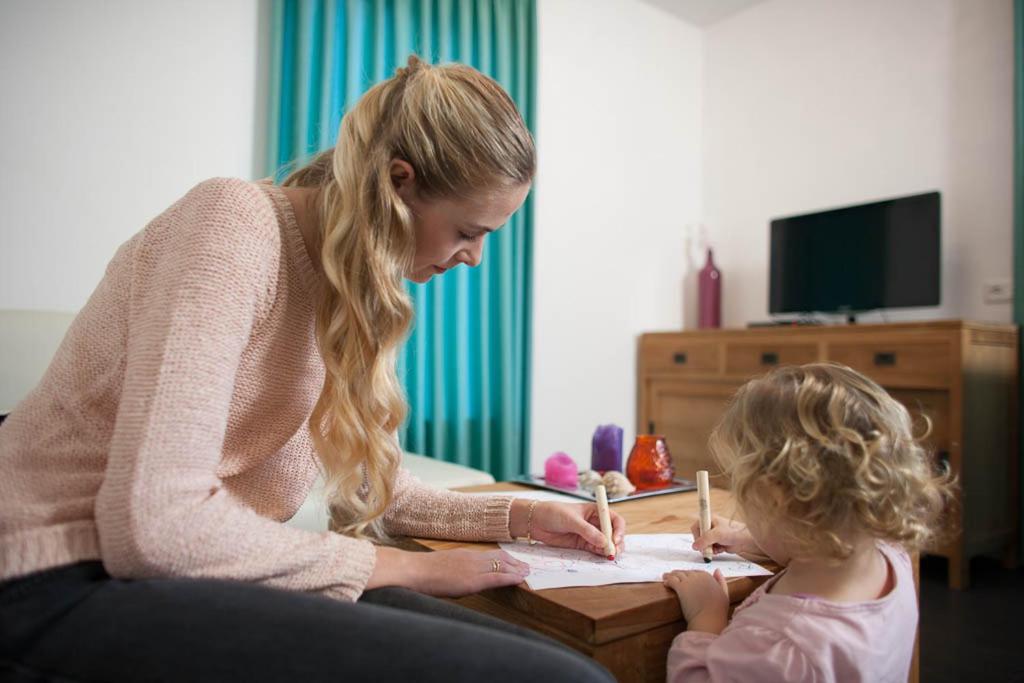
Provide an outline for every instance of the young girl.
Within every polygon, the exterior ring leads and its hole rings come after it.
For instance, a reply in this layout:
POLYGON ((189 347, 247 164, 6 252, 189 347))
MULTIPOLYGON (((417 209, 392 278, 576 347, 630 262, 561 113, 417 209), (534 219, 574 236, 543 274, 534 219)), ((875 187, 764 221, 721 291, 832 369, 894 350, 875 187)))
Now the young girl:
POLYGON ((857 682, 906 681, 913 652, 918 611, 909 551, 920 549, 932 536, 935 523, 950 498, 948 476, 937 475, 925 450, 914 436, 909 413, 873 381, 848 368, 830 363, 780 369, 748 383, 738 392, 711 438, 712 452, 730 478, 732 491, 746 526, 715 517, 711 531, 696 539, 693 548, 767 556, 786 568, 750 595, 728 620, 729 599, 721 573, 675 571, 664 575, 665 585, 677 592, 688 628, 673 641, 668 660, 668 681, 826 681, 857 682))
MULTIPOLYGON (((521 536, 604 554, 595 507, 467 495, 429 489, 401 470, 396 431, 407 409, 395 372, 395 355, 411 324, 412 308, 402 279, 424 282, 455 266, 479 264, 486 235, 502 226, 524 201, 536 167, 533 141, 510 98, 494 81, 466 66, 431 67, 413 58, 395 77, 372 88, 343 119, 337 145, 291 176, 282 187, 225 178, 202 182, 120 248, 92 297, 73 323, 43 380, 0 427, 0 680, 295 681, 429 680, 435 681, 610 680, 601 666, 549 641, 431 597, 460 595, 521 582, 528 568, 501 551, 409 552, 371 542, 397 535, 499 541, 521 536), (312 533, 282 525, 302 503, 321 470, 330 486, 335 533, 312 533)), ((621 544, 623 521, 614 516, 615 537, 621 544)))

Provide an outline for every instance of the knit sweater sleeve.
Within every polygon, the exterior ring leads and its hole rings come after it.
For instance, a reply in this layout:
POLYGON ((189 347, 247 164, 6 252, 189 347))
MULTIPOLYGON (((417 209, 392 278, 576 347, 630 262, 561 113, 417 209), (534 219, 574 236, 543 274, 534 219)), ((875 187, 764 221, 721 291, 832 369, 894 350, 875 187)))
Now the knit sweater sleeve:
POLYGON ((402 467, 397 477, 392 501, 384 516, 385 530, 392 535, 444 539, 462 541, 509 541, 509 512, 513 498, 509 496, 476 496, 428 486, 402 467))
POLYGON ((240 360, 252 332, 273 300, 280 257, 280 233, 274 213, 259 189, 241 181, 215 180, 202 183, 145 230, 134 255, 123 388, 109 451, 106 474, 97 498, 96 515, 103 565, 116 577, 209 577, 242 580, 298 590, 319 591, 352 601, 358 597, 372 572, 376 556, 372 543, 335 534, 302 531, 261 516, 227 492, 217 474, 240 360))

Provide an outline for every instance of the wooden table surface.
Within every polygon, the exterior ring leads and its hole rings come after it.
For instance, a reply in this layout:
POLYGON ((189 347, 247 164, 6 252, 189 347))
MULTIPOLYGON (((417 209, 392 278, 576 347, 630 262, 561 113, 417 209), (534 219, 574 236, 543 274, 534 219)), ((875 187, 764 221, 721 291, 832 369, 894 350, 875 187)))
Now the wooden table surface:
MULTIPOLYGON (((457 600, 458 604, 546 634, 595 659, 609 669, 620 683, 643 681, 662 683, 665 679, 667 651, 674 637, 686 627, 675 594, 658 583, 636 583, 589 587, 564 588, 535 591, 523 585, 487 591, 457 600)), ((687 533, 699 514, 696 491, 645 498, 613 504, 613 509, 627 520, 627 533, 687 533)), ((747 577, 727 580, 731 601, 734 607, 768 577, 747 577)), ((468 543, 416 538, 412 544, 428 549, 471 548, 485 550, 497 547, 495 543, 468 543)), ((712 488, 711 505, 715 514, 727 516, 736 514, 730 492, 712 488)), ((460 489, 466 491, 494 491, 535 490, 519 484, 497 483, 460 489)), ((919 652, 917 642, 908 682, 917 683, 919 678, 919 652)), ((912 556, 917 584, 918 557, 912 556)), ((752 557, 774 571, 777 567, 752 557)))
MULTIPOLYGON (((460 604, 542 632, 594 658, 609 668, 619 681, 664 681, 667 651, 672 640, 685 626, 676 595, 659 583, 635 583, 533 591, 524 585, 487 591, 458 600, 460 604)), ((698 503, 696 491, 644 498, 613 504, 612 508, 627 520, 627 533, 688 533, 692 524, 698 517, 698 503)), ((738 603, 764 581, 766 576, 728 579, 731 602, 738 603)), ((433 550, 466 547, 484 550, 496 547, 494 543, 471 543, 418 539, 416 543, 433 550)), ((711 489, 711 506, 715 514, 730 515, 734 512, 729 492, 719 489, 711 489)), ((461 489, 468 491, 492 491, 531 490, 519 484, 498 483, 461 489)))

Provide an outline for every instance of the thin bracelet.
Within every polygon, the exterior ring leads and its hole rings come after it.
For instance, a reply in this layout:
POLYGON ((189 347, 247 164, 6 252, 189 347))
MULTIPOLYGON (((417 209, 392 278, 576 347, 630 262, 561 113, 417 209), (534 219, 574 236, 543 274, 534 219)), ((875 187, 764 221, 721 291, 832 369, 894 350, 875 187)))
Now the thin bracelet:
POLYGON ((537 542, 532 539, 531 531, 532 529, 532 518, 534 510, 539 500, 535 499, 531 503, 528 510, 528 515, 526 527, 526 537, 529 545, 533 545, 537 542))

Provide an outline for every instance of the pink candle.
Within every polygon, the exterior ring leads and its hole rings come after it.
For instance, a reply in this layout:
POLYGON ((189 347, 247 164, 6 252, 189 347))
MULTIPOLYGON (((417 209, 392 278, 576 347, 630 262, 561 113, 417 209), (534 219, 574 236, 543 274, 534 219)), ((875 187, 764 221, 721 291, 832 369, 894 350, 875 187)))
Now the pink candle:
POLYGON ((556 452, 545 461, 545 480, 548 485, 564 488, 576 489, 578 483, 578 472, 576 464, 574 460, 564 452, 556 452))

